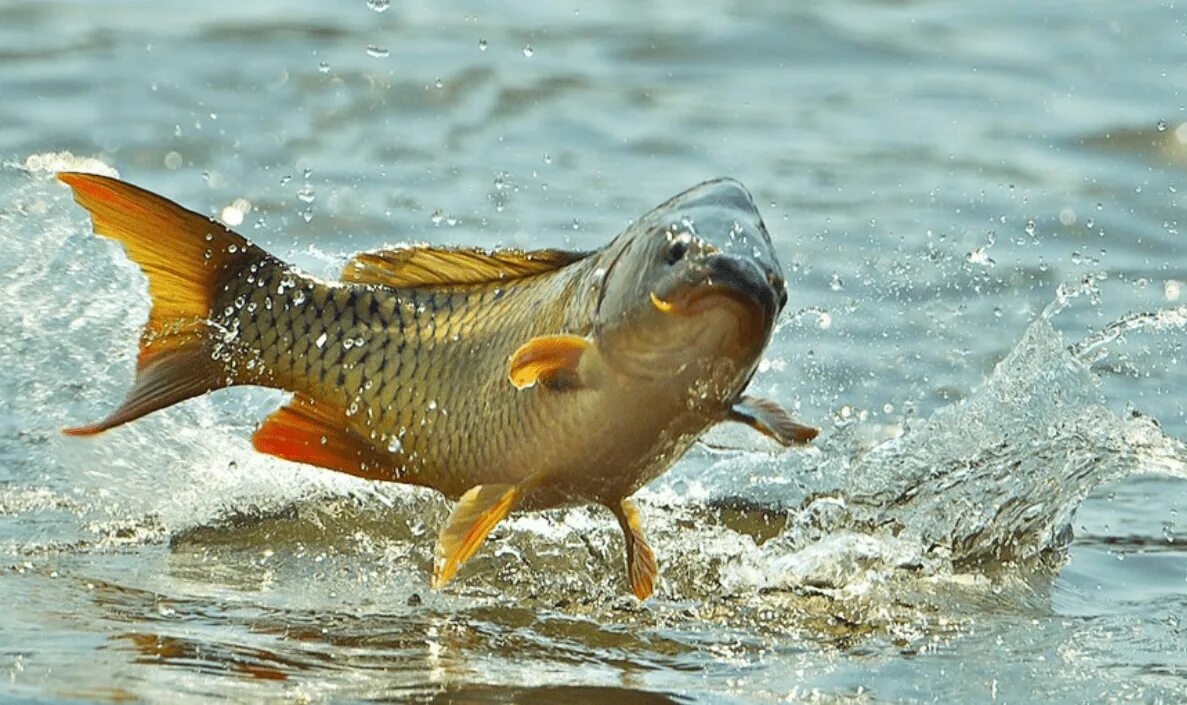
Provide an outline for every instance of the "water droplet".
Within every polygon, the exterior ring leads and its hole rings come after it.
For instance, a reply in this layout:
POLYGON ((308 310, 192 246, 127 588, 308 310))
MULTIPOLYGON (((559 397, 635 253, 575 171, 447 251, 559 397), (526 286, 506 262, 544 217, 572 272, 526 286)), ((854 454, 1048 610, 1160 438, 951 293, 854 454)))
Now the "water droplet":
POLYGON ((319 63, 318 70, 319 72, 325 74, 329 73, 330 69, 330 64, 326 61, 322 61, 319 63))
POLYGON ((229 226, 234 227, 240 225, 243 221, 246 214, 251 210, 252 206, 250 202, 243 198, 239 198, 223 208, 220 213, 220 219, 229 226))
POLYGON ((438 409, 438 404, 436 400, 429 400, 427 407, 430 411, 434 411, 438 409))
POLYGON ((302 187, 297 193, 297 198, 306 203, 313 203, 316 199, 316 195, 311 185, 307 183, 302 186, 302 187))
POLYGON ((1164 120, 1159 120, 1156 125, 1157 130, 1160 132, 1165 132, 1168 128, 1168 123, 1164 120))
POLYGON ((844 284, 843 280, 838 273, 832 273, 829 286, 832 291, 840 291, 844 289, 844 284))
POLYGON ((387 450, 391 453, 400 453, 402 450, 402 443, 399 438, 393 436, 389 441, 387 446, 387 450))
POLYGON ((444 88, 444 82, 441 78, 437 78, 434 83, 434 87, 437 89, 441 89, 444 88))
POLYGON ((323 347, 326 343, 328 336, 326 332, 322 332, 316 340, 315 344, 319 349, 323 347))
POLYGON ((366 48, 366 54, 373 58, 386 58, 390 55, 390 51, 388 49, 379 47, 375 45, 368 45, 366 48))
POLYGON ((377 13, 382 13, 387 11, 390 7, 390 0, 367 0, 367 7, 377 13))
POLYGON ((430 219, 433 225, 440 225, 440 224, 444 218, 444 216, 441 210, 435 210, 430 217, 430 219))
POLYGON ((164 157, 164 166, 168 169, 175 170, 181 167, 183 162, 182 156, 176 151, 169 151, 164 157))
POLYGON ((525 44, 522 51, 525 57, 530 58, 534 56, 534 50, 530 44, 525 44))
POLYGON ((1032 237, 1036 236, 1037 229, 1036 224, 1034 220, 1027 220, 1024 229, 1027 235, 1032 237))
POLYGON ((478 46, 479 50, 485 52, 488 48, 488 41, 484 38, 480 38, 478 41, 478 46))
POLYGON ((969 263, 974 264, 991 267, 995 265, 995 261, 988 256, 987 249, 986 247, 980 247, 970 252, 966 255, 966 259, 969 263))

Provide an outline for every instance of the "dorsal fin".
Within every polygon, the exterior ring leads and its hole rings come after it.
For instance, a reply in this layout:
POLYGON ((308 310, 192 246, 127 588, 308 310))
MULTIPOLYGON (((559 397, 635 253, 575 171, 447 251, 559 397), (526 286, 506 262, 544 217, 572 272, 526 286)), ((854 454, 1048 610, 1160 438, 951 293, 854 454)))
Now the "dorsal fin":
POLYGON ((589 253, 550 249, 532 251, 510 250, 489 251, 476 248, 442 248, 426 245, 357 254, 345 267, 341 278, 346 283, 377 284, 395 288, 459 287, 515 279, 554 271, 586 257, 589 253))

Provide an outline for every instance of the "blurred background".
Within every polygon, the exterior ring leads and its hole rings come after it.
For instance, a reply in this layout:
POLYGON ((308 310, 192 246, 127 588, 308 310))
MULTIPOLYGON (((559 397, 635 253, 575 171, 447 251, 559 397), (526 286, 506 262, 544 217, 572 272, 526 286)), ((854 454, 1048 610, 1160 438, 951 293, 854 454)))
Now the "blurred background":
POLYGON ((0 616, 0 690, 16 701, 203 699, 488 702, 1179 702, 1187 697, 1187 565, 1181 521, 1187 369, 1183 364, 1187 145, 1187 17, 1175 3, 830 0, 823 2, 392 3, 387 0, 228 3, 7 1, 0 4, 0 278, 4 293, 0 434, 0 616), (516 519, 453 593, 428 594, 425 573, 444 503, 409 488, 373 486, 252 454, 246 437, 283 395, 256 390, 226 391, 88 443, 60 438, 57 428, 97 417, 125 392, 147 303, 142 280, 115 245, 89 236, 89 221, 48 174, 59 168, 103 169, 219 219, 282 258, 332 278, 350 253, 400 242, 595 249, 653 206, 707 177, 734 176, 751 188, 788 274, 790 303, 753 387, 827 430, 817 452, 777 456, 743 431, 723 429, 644 494, 666 582, 657 599, 640 606, 623 597, 612 520, 588 509, 516 519), (825 494, 845 508, 845 518, 818 517, 825 494))

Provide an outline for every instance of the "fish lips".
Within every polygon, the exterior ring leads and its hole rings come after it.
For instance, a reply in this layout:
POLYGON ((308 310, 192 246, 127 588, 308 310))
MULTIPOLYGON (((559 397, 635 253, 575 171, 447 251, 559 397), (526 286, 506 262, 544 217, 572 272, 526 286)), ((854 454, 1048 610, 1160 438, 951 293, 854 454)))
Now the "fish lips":
POLYGON ((652 293, 653 304, 663 312, 694 313, 712 297, 724 295, 760 313, 765 328, 770 329, 786 301, 787 296, 783 278, 776 272, 765 268, 753 259, 717 252, 707 257, 690 270, 691 280, 676 288, 683 290, 665 296, 652 293))

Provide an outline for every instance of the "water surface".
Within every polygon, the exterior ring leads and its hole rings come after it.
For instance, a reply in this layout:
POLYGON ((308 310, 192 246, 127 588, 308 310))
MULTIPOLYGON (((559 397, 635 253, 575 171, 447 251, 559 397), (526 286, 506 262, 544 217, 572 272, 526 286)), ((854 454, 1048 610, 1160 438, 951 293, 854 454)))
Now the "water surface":
POLYGON ((0 362, 0 697, 16 702, 581 702, 600 703, 1179 702, 1187 700, 1187 535, 1178 519, 1186 474, 1183 194, 1187 162, 1187 19, 1174 3, 875 2, 871 1, 553 4, 240 3, 10 1, 0 8, 0 362), (449 507, 429 491, 371 484, 252 453, 249 433, 284 395, 246 388, 218 392, 92 440, 63 438, 57 429, 102 416, 126 391, 148 302, 143 279, 114 243, 90 235, 87 218, 49 173, 63 167, 110 171, 230 223, 274 254, 331 277, 352 252, 403 242, 595 249, 655 204, 705 178, 733 175, 752 189, 788 273, 791 302, 752 388, 826 430, 813 452, 781 453, 743 428, 721 428, 640 496, 663 572, 658 596, 641 605, 625 594, 615 522, 592 508, 519 516, 504 524, 448 591, 426 589, 434 536, 449 507))

